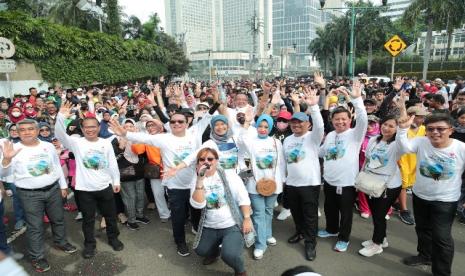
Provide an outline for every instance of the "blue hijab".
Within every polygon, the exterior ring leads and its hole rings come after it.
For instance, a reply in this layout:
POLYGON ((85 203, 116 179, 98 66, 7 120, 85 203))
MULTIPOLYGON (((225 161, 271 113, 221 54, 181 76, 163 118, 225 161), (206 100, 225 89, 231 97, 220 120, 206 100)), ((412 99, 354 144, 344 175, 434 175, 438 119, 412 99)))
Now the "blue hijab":
POLYGON ((262 139, 266 139, 271 131, 273 127, 273 121, 272 117, 266 114, 263 114, 257 119, 256 124, 256 128, 258 128, 258 127, 262 121, 266 121, 268 125, 268 133, 265 135, 261 135, 257 133, 259 138, 262 139))

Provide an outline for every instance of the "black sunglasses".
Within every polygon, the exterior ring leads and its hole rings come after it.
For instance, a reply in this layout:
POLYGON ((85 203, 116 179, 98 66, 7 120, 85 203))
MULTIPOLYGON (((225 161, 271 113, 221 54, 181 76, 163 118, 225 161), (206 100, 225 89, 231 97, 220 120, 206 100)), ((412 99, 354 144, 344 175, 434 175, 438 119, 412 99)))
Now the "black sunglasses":
POLYGON ((169 120, 170 124, 174 124, 179 123, 177 124, 182 124, 187 123, 183 120, 170 120, 170 122, 169 120))
POLYGON ((206 161, 213 162, 211 161, 215 160, 215 158, 209 157, 207 158, 199 158, 199 162, 204 162, 206 161))

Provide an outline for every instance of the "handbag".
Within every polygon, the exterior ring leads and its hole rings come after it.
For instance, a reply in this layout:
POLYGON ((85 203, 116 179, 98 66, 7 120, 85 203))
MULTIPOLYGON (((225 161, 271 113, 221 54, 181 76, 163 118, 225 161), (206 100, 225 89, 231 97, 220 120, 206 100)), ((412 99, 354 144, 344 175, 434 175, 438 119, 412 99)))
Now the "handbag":
POLYGON ((153 179, 160 179, 161 177, 160 169, 161 169, 159 165, 154 164, 146 163, 143 170, 144 172, 144 178, 153 179))
MULTIPOLYGON (((259 194, 263 196, 270 196, 276 191, 277 185, 275 180, 273 179, 264 177, 256 181, 256 189, 259 194)), ((275 151, 276 151, 276 159, 275 163, 273 167, 273 176, 277 175, 276 174, 276 170, 278 155, 276 142, 275 138, 273 138, 275 151)))
MULTIPOLYGON (((360 191, 373 198, 378 198, 385 194, 387 187, 387 183, 389 183, 395 174, 395 171, 390 174, 389 178, 385 182, 383 178, 387 175, 376 174, 369 171, 365 168, 359 172, 355 180, 355 188, 360 191)), ((375 148, 373 146, 372 150, 375 148)))
POLYGON ((383 175, 377 175, 365 170, 359 172, 356 178, 355 183, 355 188, 371 197, 378 198, 385 193, 387 187, 386 183, 383 179, 383 175))

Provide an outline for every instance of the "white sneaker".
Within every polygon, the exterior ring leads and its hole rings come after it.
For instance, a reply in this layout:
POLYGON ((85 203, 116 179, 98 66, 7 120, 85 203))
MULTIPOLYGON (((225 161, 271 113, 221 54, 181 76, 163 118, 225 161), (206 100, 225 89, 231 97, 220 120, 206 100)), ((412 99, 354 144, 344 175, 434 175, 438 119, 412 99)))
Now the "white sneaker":
POLYGON ((271 246, 273 246, 277 244, 277 242, 275 238, 273 237, 267 239, 267 244, 271 246))
POLYGON ((278 207, 279 205, 277 201, 275 201, 274 206, 274 208, 278 207))
POLYGON ((83 219, 83 217, 81 212, 78 212, 77 217, 76 215, 75 220, 78 220, 76 221, 81 220, 83 219))
POLYGON ((281 220, 282 221, 287 219, 291 214, 290 210, 288 209, 283 208, 280 213, 277 217, 277 220, 281 220))
POLYGON ((365 247, 360 250, 359 249, 359 254, 366 257, 371 257, 377 254, 381 254, 383 251, 382 246, 373 243, 369 246, 365 247))
POLYGON ((385 217, 386 220, 389 220, 390 219, 390 215, 387 214, 385 217))
POLYGON ((370 217, 370 214, 365 212, 362 212, 360 215, 362 218, 367 219, 370 217))
POLYGON ((318 207, 318 217, 322 217, 320 216, 322 215, 320 209, 318 207))
MULTIPOLYGON (((368 240, 361 243, 363 244, 360 244, 364 247, 368 247, 372 245, 373 243, 373 241, 372 240, 368 240)), ((383 240, 383 243, 381 244, 382 248, 387 248, 389 246, 386 236, 383 240)))
POLYGON ((263 258, 264 251, 260 249, 254 249, 253 253, 254 257, 254 259, 258 260, 263 258))

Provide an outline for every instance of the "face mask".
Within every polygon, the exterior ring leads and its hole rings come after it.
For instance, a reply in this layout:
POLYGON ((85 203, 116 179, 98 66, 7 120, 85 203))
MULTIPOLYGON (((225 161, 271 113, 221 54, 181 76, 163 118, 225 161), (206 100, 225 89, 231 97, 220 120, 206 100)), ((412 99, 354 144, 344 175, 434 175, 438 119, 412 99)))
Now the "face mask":
POLYGON ((156 114, 156 113, 153 109, 151 112, 152 117, 153 116, 157 115, 156 114))
POLYGON ((276 125, 279 130, 284 130, 288 127, 288 123, 282 122, 277 122, 277 123, 276 125))
POLYGON ((22 114, 19 112, 13 112, 10 114, 14 117, 18 117, 22 114))
POLYGON ((331 112, 337 107, 332 106, 334 107, 329 107, 329 112, 331 112))

